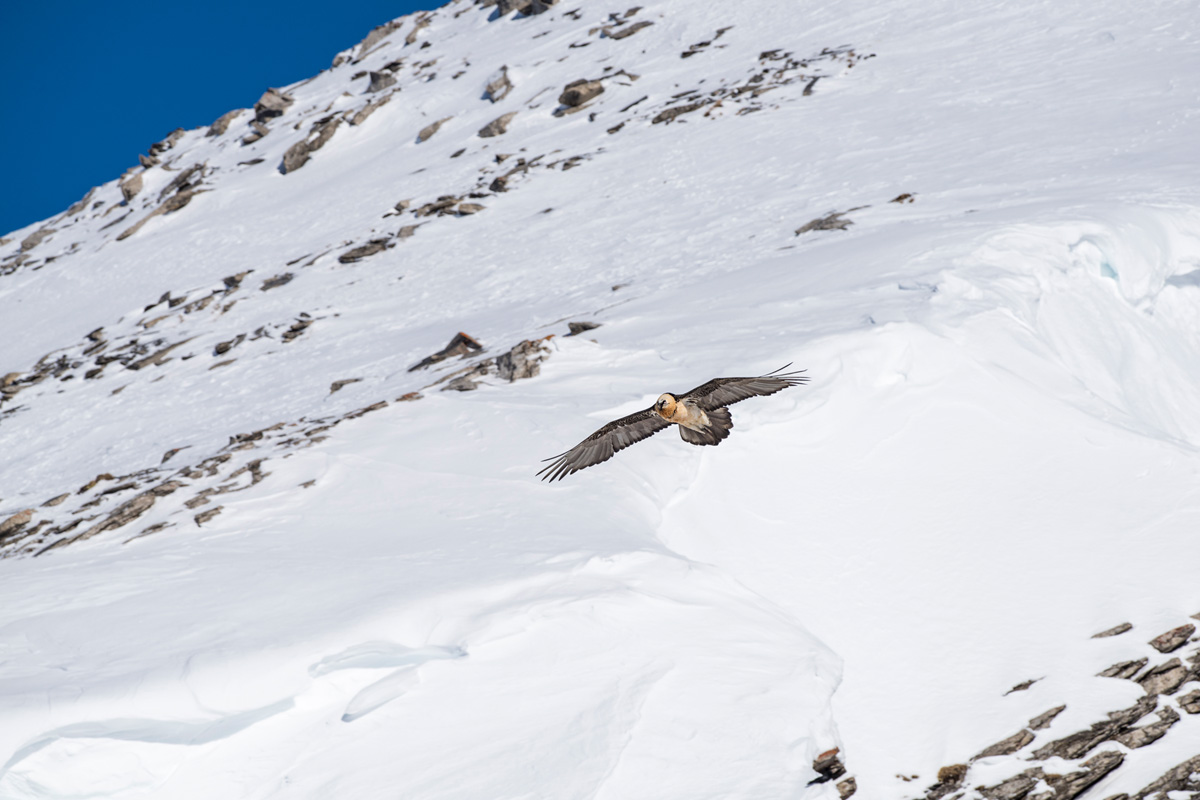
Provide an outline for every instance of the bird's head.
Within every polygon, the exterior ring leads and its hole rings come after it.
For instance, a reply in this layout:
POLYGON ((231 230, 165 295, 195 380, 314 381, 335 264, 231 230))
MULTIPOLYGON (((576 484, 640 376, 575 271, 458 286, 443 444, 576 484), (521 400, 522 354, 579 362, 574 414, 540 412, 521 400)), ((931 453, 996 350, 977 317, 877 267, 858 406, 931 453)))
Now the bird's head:
POLYGON ((668 393, 663 393, 657 400, 654 407, 655 411, 661 416, 666 419, 670 419, 675 411, 677 401, 675 397, 668 393))

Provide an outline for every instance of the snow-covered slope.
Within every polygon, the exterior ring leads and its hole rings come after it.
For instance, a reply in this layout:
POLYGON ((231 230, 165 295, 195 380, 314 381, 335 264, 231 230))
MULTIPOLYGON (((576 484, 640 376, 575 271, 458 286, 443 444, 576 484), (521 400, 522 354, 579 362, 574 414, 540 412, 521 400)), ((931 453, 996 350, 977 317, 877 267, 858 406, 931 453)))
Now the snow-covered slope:
POLYGON ((134 168, 57 217, 5 237, 0 263, 0 797, 808 798, 985 796, 995 800, 1197 791, 1200 664, 1192 629, 1155 649, 1146 642, 1200 612, 1200 390, 1200 53, 1194 4, 1047 3, 751 2, 724 4, 653 0, 638 8, 460 1, 377 30, 323 71, 205 129, 174 134, 134 168), (811 384, 733 407, 734 434, 718 448, 690 448, 671 430, 553 486, 533 478, 538 465, 610 420, 716 376, 760 374, 790 362, 809 370, 811 384), (461 332, 483 346, 410 370, 461 332), (813 760, 835 747, 849 772, 818 784, 813 760), (1085 747, 1055 744, 1134 705, 1085 747), (1088 638, 1128 620, 1131 632, 1088 638), (569 337, 568 321, 601 325, 569 337), (1013 746, 984 749, 1024 729, 1013 746))

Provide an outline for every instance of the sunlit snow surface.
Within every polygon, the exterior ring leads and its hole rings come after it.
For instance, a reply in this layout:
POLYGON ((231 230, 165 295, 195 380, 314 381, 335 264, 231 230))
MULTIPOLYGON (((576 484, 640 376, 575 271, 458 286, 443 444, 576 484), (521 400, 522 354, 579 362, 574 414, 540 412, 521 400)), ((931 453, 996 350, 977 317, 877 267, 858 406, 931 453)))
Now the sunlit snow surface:
MULTIPOLYGON (((223 138, 192 130, 171 153, 215 168, 206 193, 119 243, 107 220, 56 225, 55 262, 0 278, 0 374, 21 370, 99 327, 133 326, 162 293, 199 291, 249 269, 241 302, 219 318, 183 319, 195 358, 22 392, 25 409, 0 421, 0 521, 92 479, 156 465, 166 449, 214 453, 232 434, 391 400, 432 380, 405 370, 462 329, 499 352, 524 339, 559 334, 538 378, 397 404, 338 427, 324 443, 266 463, 270 476, 200 528, 182 511, 167 530, 122 545, 141 524, 35 557, 0 561, 0 798, 836 798, 833 783, 808 787, 816 754, 839 746, 863 798, 905 798, 1050 706, 1069 704, 1049 735, 1069 734, 1141 695, 1134 683, 1091 678, 1200 606, 1200 13, 1194 3, 1127 3, 647 2, 634 18, 655 24, 619 41, 588 32, 625 7, 568 3, 534 18, 500 18, 463 0, 442 9, 408 47, 411 20, 379 51, 291 89, 297 101, 258 144, 240 146, 248 114, 223 138), (811 385, 734 406, 734 435, 719 448, 690 448, 672 430, 553 486, 532 477, 539 464, 614 418, 716 376, 760 374, 790 362, 809 370, 811 385), (658 126, 620 109, 752 74, 765 50, 807 55, 844 45, 875 57, 762 97, 774 107, 739 116, 735 107, 658 126), (381 217, 398 200, 468 192, 496 154, 591 157, 569 171, 539 171, 468 218, 435 218, 393 249, 348 266, 334 258, 350 245, 419 220, 381 217), (276 170, 301 118, 362 105, 365 80, 350 75, 405 57, 397 95, 359 127, 344 126, 300 171, 276 170), (246 343, 233 364, 211 372, 215 343, 306 311, 320 319, 295 343, 246 343), (640 77, 609 82, 591 112, 552 117, 561 87, 611 67, 640 77), (859 206, 848 229, 793 235, 808 220, 859 206), (482 99, 483 87, 504 64, 516 88, 499 104, 482 99), (480 140, 474 131, 508 110, 520 111, 505 136, 480 140), (565 339, 565 320, 594 320, 604 327, 565 339), (1129 619, 1128 637, 1090 641, 1089 635, 1129 619), (435 80, 414 79, 413 64, 438 58, 435 80), (711 47, 685 60, 679 53, 732 25, 711 47), (290 270, 291 284, 260 293, 261 281, 290 270), (417 144, 418 130, 453 114, 433 139, 417 144), (310 267, 286 262, 331 250, 310 267), (332 395, 331 381, 363 378, 332 395)), ((1134 791, 1198 750, 1200 718, 1185 715, 1175 733, 1091 791, 1098 797, 1134 791)), ((145 191, 157 195, 171 175, 147 171, 145 191)), ((119 202, 115 181, 96 196, 119 202)))

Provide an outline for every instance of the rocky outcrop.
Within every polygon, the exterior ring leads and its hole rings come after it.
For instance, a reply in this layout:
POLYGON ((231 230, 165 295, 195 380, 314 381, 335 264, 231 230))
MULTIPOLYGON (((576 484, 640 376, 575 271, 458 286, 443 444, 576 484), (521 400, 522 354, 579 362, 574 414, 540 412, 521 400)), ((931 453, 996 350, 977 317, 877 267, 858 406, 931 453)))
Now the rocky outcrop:
POLYGON ((255 121, 264 123, 283 114, 294 102, 294 98, 274 88, 269 88, 254 105, 255 121))
POLYGON ((506 133, 509 123, 514 119, 518 112, 514 111, 502 115, 489 123, 479 130, 477 134, 480 138, 488 138, 498 136, 506 133))
POLYGON ((206 136, 213 137, 223 135, 228 129, 230 125, 245 109, 238 108, 227 112, 220 117, 211 125, 206 133, 206 136))
POLYGON ((285 174, 293 172, 306 164, 312 153, 322 148, 333 136, 342 121, 341 116, 325 117, 314 124, 308 137, 303 140, 292 145, 285 153, 279 170, 285 174))
POLYGON ((371 93, 378 92, 391 86, 395 85, 397 81, 396 77, 389 72, 377 72, 373 71, 369 73, 369 83, 366 92, 371 93))
POLYGON ((559 103, 566 108, 579 108, 604 92, 604 87, 599 80, 580 79, 567 84, 558 99, 559 103))
POLYGON ((377 110, 391 100, 393 94, 387 94, 369 103, 349 117, 348 122, 354 126, 360 125, 377 110))
POLYGON ((417 143, 422 143, 426 141, 436 134, 443 124, 448 121, 452 117, 446 117, 431 123, 419 131, 416 139, 417 143))
POLYGON ((1165 663, 1150 669, 1143 675, 1136 679, 1148 695, 1167 694, 1172 694, 1188 679, 1189 671, 1178 658, 1173 658, 1165 663))
POLYGON ((381 252, 389 247, 389 240, 385 238, 374 239, 363 245, 354 248, 342 254, 338 258, 338 262, 344 264, 355 263, 377 253, 381 252))
POLYGON ((123 198, 123 201, 127 203, 136 197, 143 189, 143 172, 138 172, 121 180, 118 185, 123 198))
POLYGON ((0 522, 0 544, 6 540, 14 537, 31 521, 34 515, 33 509, 26 509, 15 514, 0 522))
MULTIPOLYGON (((1125 622, 1094 635, 1090 638, 1106 638, 1122 634, 1132 629, 1131 623, 1125 622)), ((909 195, 902 195, 888 202, 903 202, 901 198, 912 197, 909 195)))
POLYGON ((1161 634, 1148 643, 1162 654, 1172 652, 1185 644, 1196 630, 1195 625, 1186 624, 1161 634))
POLYGON ((463 332, 458 332, 444 348, 426 357, 416 364, 408 368, 409 373, 432 365, 455 356, 463 356, 480 351, 484 348, 476 339, 463 332))
POLYGON ((514 347, 508 352, 496 357, 496 369, 500 378, 509 382, 536 376, 540 373, 540 365, 550 353, 550 349, 547 345, 545 340, 525 340, 514 347))

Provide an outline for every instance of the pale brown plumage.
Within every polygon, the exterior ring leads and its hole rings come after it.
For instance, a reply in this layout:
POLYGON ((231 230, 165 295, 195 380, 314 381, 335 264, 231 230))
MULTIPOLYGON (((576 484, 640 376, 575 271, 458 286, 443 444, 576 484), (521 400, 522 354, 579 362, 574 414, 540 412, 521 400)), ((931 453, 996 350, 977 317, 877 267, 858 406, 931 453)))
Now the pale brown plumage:
POLYGON ((545 480, 559 480, 579 470, 606 461, 617 452, 674 424, 678 424, 683 441, 696 445, 717 445, 728 436, 733 424, 727 406, 754 396, 767 396, 786 388, 805 383, 810 379, 800 374, 805 370, 789 373, 782 373, 790 364, 768 374, 755 377, 717 378, 680 395, 662 394, 653 406, 609 423, 568 451, 545 461, 553 462, 536 473, 545 480))

